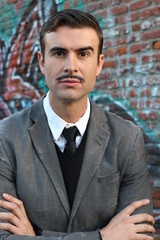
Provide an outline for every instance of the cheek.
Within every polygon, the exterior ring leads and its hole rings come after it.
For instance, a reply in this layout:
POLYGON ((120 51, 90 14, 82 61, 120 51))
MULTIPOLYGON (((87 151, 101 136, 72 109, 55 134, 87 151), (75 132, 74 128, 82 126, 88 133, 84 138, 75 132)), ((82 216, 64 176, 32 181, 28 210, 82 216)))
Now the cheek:
POLYGON ((45 68, 45 73, 46 77, 51 76, 55 76, 57 71, 57 67, 55 65, 51 64, 47 64, 45 68))

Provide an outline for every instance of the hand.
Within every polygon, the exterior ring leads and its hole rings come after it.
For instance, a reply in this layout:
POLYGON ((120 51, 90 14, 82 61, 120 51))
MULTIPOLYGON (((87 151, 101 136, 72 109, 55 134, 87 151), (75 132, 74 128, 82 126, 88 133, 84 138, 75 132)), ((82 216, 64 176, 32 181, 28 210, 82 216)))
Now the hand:
POLYGON ((23 202, 16 198, 8 194, 5 193, 1 195, 4 199, 5 200, 0 200, 0 207, 9 211, 10 212, 0 212, 0 220, 4 220, 7 222, 3 223, 0 222, 0 229, 7 231, 8 231, 13 234, 20 235, 35 236, 35 233, 31 224, 26 214, 23 202))
POLYGON ((154 240, 154 238, 145 234, 146 232, 150 233, 154 233, 155 231, 154 227, 150 225, 149 224, 154 224, 154 219, 151 215, 143 213, 144 214, 138 214, 131 216, 130 216, 136 209, 146 205, 150 202, 147 198, 142 200, 133 202, 133 203, 129 205, 125 208, 111 220, 107 226, 100 230, 101 235, 103 240, 121 240, 119 239, 128 240, 154 240), (148 224, 147 224, 143 222, 147 222, 148 224))

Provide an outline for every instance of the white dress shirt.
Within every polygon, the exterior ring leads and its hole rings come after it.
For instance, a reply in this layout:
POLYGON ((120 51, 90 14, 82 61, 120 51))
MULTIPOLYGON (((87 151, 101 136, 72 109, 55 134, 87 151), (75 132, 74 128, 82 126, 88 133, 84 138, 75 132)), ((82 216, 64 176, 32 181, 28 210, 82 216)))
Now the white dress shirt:
POLYGON ((83 136, 86 129, 90 114, 90 103, 88 98, 87 104, 87 108, 83 116, 75 123, 68 123, 56 114, 51 107, 49 99, 49 91, 43 101, 43 105, 47 118, 49 127, 53 136, 53 139, 54 141, 62 152, 63 152, 65 147, 66 141, 62 134, 64 128, 66 127, 68 128, 72 126, 76 126, 78 129, 80 133, 80 135, 76 137, 76 147, 78 147, 81 141, 83 136))

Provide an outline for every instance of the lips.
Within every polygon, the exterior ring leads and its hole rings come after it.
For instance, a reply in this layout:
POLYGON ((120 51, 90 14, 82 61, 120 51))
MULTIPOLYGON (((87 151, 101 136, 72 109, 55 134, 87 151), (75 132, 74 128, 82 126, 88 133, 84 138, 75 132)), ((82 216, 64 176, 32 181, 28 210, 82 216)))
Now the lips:
POLYGON ((65 78, 67 79, 63 79, 59 82, 64 83, 66 82, 71 83, 80 83, 80 80, 72 78, 65 78))
POLYGON ((71 78, 67 78, 62 80, 61 81, 60 79, 59 84, 61 84, 66 87, 74 87, 82 83, 81 82, 81 81, 77 79, 71 78))

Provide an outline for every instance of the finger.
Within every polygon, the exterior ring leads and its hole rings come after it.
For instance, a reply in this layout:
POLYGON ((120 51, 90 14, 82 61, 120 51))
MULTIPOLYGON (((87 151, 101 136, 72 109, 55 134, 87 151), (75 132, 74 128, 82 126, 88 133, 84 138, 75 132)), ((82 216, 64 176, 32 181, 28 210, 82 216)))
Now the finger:
POLYGON ((136 201, 132 203, 126 207, 120 212, 123 214, 130 215, 137 209, 141 207, 149 204, 150 202, 150 200, 148 199, 141 199, 143 200, 136 201))
POLYGON ((134 223, 138 223, 147 222, 153 224, 155 223, 155 221, 153 217, 153 216, 150 215, 145 213, 141 213, 143 214, 138 214, 131 216, 131 222, 134 223))
POLYGON ((21 223, 19 219, 12 213, 1 212, 0 215, 0 220, 3 220, 8 222, 14 225, 14 226, 18 226, 17 227, 21 225, 21 223))
POLYGON ((9 223, 0 223, 0 229, 6 231, 7 231, 13 234, 17 234, 17 227, 16 227, 13 225, 9 223))
POLYGON ((0 200, 0 207, 4 209, 9 211, 10 212, 11 212, 20 219, 23 219, 24 215, 25 217, 24 213, 16 203, 8 202, 9 201, 0 200))
POLYGON ((155 228, 153 226, 146 224, 139 224, 135 225, 135 231, 138 233, 143 233, 147 232, 150 233, 154 233, 155 232, 155 228))
POLYGON ((137 234, 138 237, 134 239, 141 240, 154 240, 154 237, 153 236, 149 236, 144 234, 137 234))
POLYGON ((12 196, 12 195, 5 193, 4 194, 3 192, 2 197, 9 202, 14 203, 20 208, 25 215, 26 215, 26 213, 24 207, 23 202, 15 197, 12 196))

